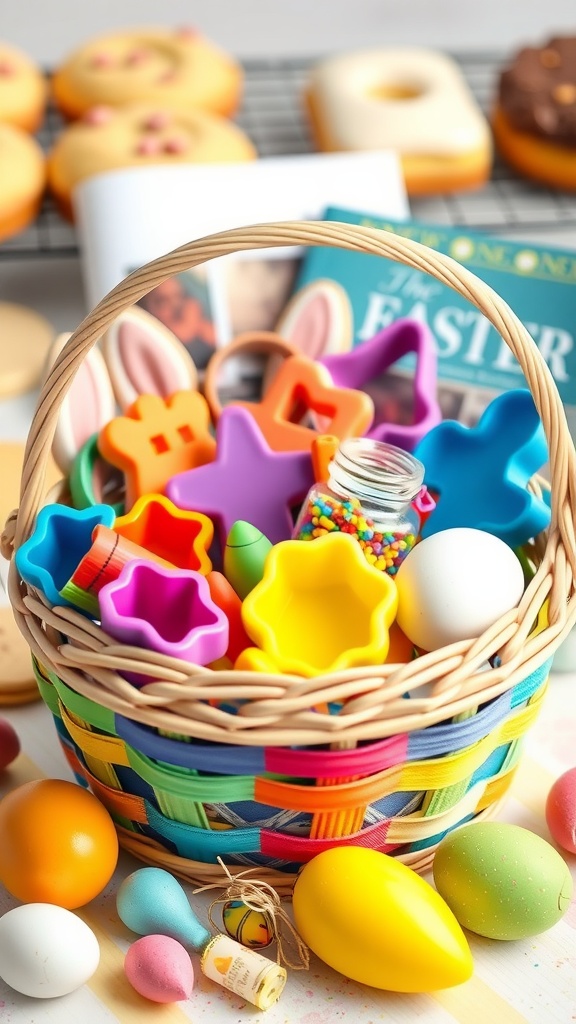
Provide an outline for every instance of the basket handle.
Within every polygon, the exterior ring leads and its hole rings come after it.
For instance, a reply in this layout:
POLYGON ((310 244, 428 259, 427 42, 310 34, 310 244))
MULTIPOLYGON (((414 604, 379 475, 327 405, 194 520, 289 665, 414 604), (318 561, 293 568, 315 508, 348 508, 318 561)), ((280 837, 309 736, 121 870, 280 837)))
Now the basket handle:
POLYGON ((548 440, 552 489, 552 530, 557 526, 575 580, 576 568, 575 510, 576 506, 576 456, 562 403, 550 371, 528 331, 501 297, 471 272, 451 258, 417 242, 383 230, 338 222, 302 221, 251 225, 207 236, 188 243, 139 268, 110 291, 87 316, 71 336, 52 368, 42 388, 27 440, 14 544, 16 548, 30 535, 43 495, 44 480, 60 406, 84 357, 121 313, 158 285, 175 275, 217 257, 254 249, 288 246, 326 246, 382 256, 426 272, 465 297, 488 318, 518 360, 531 391, 548 440))

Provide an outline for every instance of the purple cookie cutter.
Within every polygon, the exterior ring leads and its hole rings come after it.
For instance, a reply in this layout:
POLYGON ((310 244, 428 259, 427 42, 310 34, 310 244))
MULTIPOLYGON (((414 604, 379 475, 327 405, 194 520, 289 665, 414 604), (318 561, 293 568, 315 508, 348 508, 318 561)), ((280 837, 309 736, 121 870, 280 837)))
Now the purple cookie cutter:
POLYGON ((442 417, 436 394, 437 380, 436 368, 437 362, 434 338, 427 326, 415 320, 404 318, 386 327, 372 338, 358 345, 348 352, 324 356, 320 361, 328 370, 336 386, 371 391, 366 386, 404 356, 414 352, 416 359, 413 383, 413 422, 409 424, 398 424, 379 419, 377 394, 372 396, 375 401, 375 419, 365 435, 379 441, 384 441, 411 451, 426 433, 440 422, 442 417))
POLYGON ((127 644, 139 646, 201 665, 207 665, 226 654, 229 637, 229 624, 226 615, 212 600, 206 578, 194 570, 168 568, 144 559, 135 559, 125 565, 117 579, 105 585, 99 593, 99 600, 102 626, 109 635, 127 644))
POLYGON ((262 532, 273 544, 290 538, 294 526, 290 509, 303 500, 314 481, 310 451, 275 451, 271 449, 251 413, 245 407, 229 405, 222 412, 216 428, 217 452, 214 461, 174 475, 165 487, 165 493, 172 502, 181 508, 203 513, 213 520, 218 530, 223 551, 229 533, 236 521, 244 520, 262 532))

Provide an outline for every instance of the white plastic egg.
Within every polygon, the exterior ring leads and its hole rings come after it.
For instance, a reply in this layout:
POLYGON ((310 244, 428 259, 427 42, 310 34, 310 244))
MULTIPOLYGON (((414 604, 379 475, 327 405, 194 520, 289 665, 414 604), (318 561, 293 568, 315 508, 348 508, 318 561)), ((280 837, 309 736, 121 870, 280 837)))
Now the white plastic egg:
POLYGON ((99 964, 100 950, 96 936, 80 918, 70 911, 52 904, 30 903, 15 908, 0 917, 0 977, 15 990, 25 995, 40 998, 51 998, 68 994, 83 985, 94 973, 99 964))
POLYGON ((476 638, 507 612, 518 605, 524 591, 524 577, 521 563, 511 548, 500 539, 486 532, 469 528, 454 528, 433 534, 416 545, 402 563, 395 578, 398 589, 399 604, 396 620, 400 628, 415 645, 425 651, 431 651, 458 641, 476 638))

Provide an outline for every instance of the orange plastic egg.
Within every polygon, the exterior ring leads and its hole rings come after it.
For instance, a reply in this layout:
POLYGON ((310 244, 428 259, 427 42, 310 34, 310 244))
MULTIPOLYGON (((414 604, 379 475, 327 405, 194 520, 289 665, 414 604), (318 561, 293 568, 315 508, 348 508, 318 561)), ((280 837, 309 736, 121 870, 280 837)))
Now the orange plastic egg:
POLYGON ((70 910, 83 906, 100 893, 112 877, 118 858, 118 840, 112 819, 108 812, 93 794, 70 782, 47 779, 27 783, 8 793, 0 802, 0 880, 13 896, 24 903, 51 903, 70 910))

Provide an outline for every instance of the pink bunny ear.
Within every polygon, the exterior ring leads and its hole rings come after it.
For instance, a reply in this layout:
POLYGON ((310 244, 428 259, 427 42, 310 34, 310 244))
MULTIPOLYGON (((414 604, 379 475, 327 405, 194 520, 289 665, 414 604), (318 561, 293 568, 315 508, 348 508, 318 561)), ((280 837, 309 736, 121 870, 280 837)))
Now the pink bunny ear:
MULTIPOLYGON (((68 474, 76 455, 90 437, 101 430, 104 425, 116 415, 116 405, 110 380, 102 354, 97 348, 92 348, 84 358, 61 405, 52 446, 52 453, 55 461, 62 472, 68 474)), ((72 334, 68 332, 57 335, 49 351, 44 373, 44 380, 72 334)))
POLYGON ((339 283, 328 279, 320 279, 304 286, 289 301, 276 327, 276 331, 286 340, 293 344, 302 354, 315 360, 331 353, 350 351, 353 340, 353 317, 350 301, 346 292, 339 283))
POLYGON ((103 345, 104 354, 118 403, 123 411, 127 410, 140 394, 154 394, 165 398, 178 391, 197 389, 198 379, 195 364, 183 345, 173 333, 152 315, 139 307, 133 305, 122 313, 105 335, 103 345))

